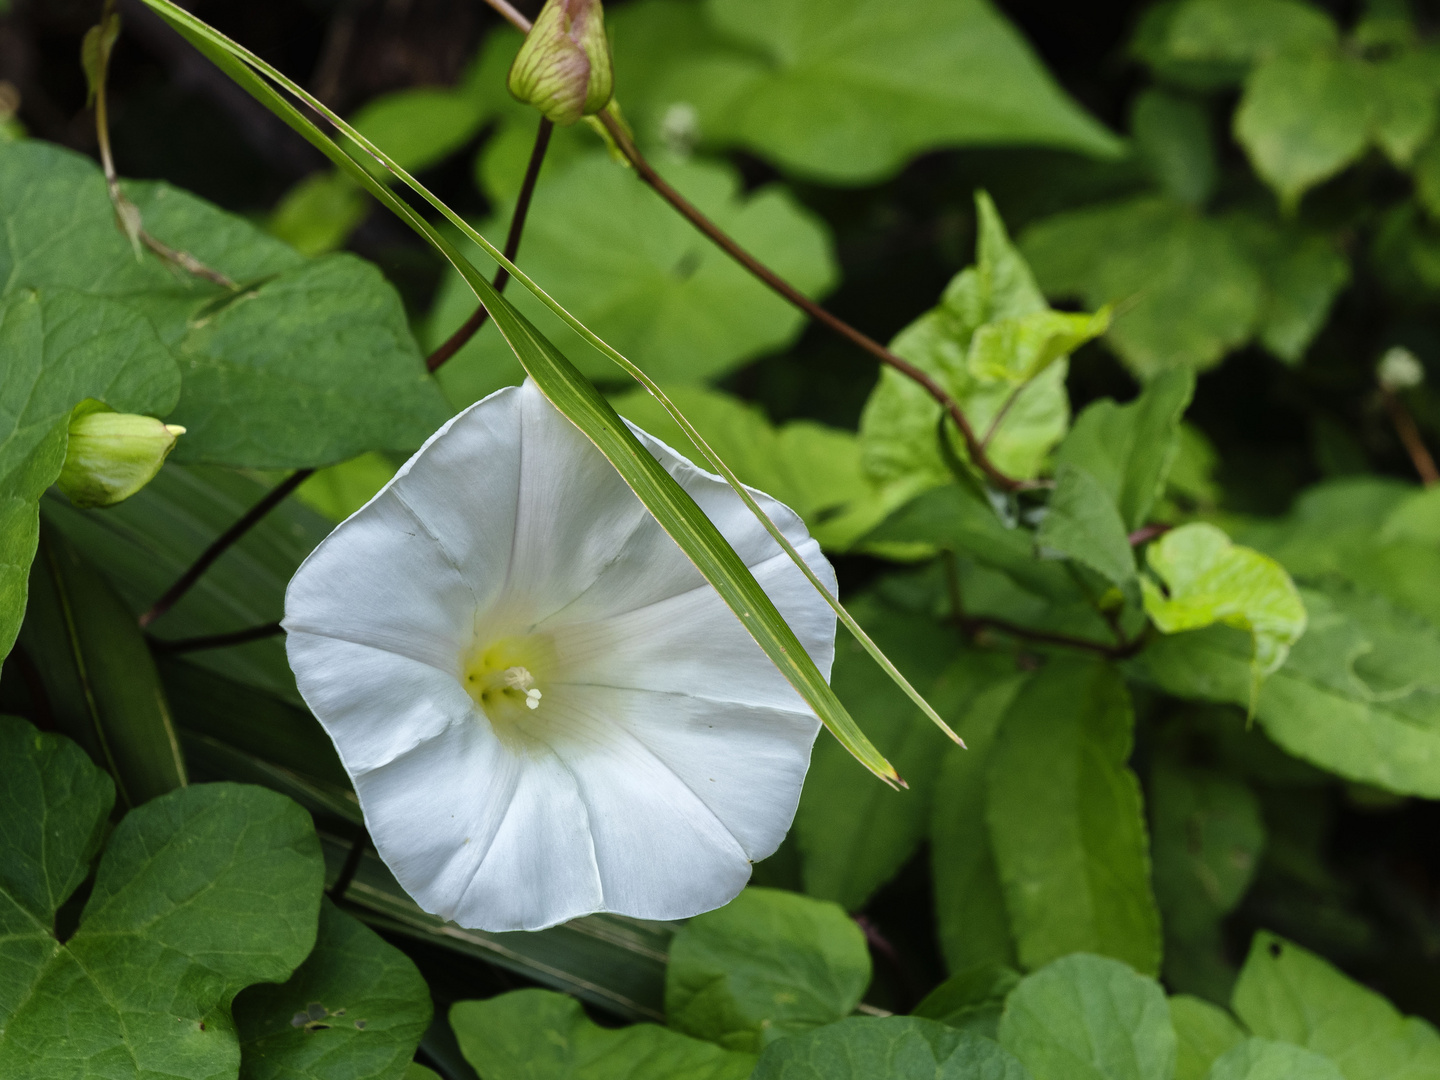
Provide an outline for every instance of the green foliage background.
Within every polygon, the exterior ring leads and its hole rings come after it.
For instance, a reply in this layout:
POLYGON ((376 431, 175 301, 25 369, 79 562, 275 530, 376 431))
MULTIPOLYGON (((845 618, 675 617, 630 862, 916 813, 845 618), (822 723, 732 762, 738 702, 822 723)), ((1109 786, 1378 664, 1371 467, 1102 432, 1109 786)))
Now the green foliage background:
MULTIPOLYGON (((131 0, 109 82, 116 161, 147 230, 232 280, 227 289, 140 254, 114 223, 78 55, 99 0, 0 1, 0 736, 0 1076, 600 1080, 612 1077, 1218 1080, 1440 1078, 1440 494, 1417 482, 1416 442, 1440 446, 1440 307, 1440 8, 1416 0, 1199 0, 1063 5, 1033 0, 617 0, 607 9, 619 100, 641 148, 678 189, 781 276, 924 371, 961 406, 1018 492, 997 490, 917 384, 807 322, 642 186, 586 124, 554 132, 518 264, 583 322, 655 378, 738 475, 799 511, 837 566, 846 606, 969 746, 952 746, 842 631, 832 683, 841 702, 910 785, 892 793, 822 734, 790 838, 728 907, 675 926, 599 915, 534 935, 461 931, 419 911, 371 852, 344 769, 296 692, 279 637, 177 652, 175 643, 273 624, 293 568, 448 416, 523 373, 492 325, 431 377, 422 362, 474 309, 469 286, 363 192, 131 0), (82 511, 55 491, 71 408, 87 397, 188 428, 156 480, 117 508, 82 511), (219 534, 295 468, 318 469, 144 632, 135 621, 219 534), (1416 357, 1422 379, 1381 386, 1376 363, 1396 347, 1416 357)), ((478 0, 205 1, 192 9, 307 85, 494 240, 511 219, 537 119, 504 90, 520 36, 478 0)), ((699 459, 674 419, 523 288, 506 295, 632 421, 699 459)))

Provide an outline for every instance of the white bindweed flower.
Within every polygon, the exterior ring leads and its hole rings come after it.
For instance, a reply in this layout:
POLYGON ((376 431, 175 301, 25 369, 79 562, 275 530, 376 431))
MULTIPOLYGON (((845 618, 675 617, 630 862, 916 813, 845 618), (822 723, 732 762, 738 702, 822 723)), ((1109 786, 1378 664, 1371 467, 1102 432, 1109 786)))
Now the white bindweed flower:
MULTIPOLYGON (((592 444, 529 381, 486 398, 444 425, 372 501, 341 525, 308 557, 288 587, 285 623, 289 659, 302 694, 332 738, 356 789, 375 847, 405 889, 429 912, 485 930, 538 929, 599 910, 657 919, 683 918, 726 903, 745 886, 753 862, 775 851, 793 819, 819 721, 715 592, 592 444)), ((639 430, 635 433, 732 543, 827 678, 833 657, 834 613, 728 486, 639 430)), ((794 512, 757 492, 762 507, 832 590, 834 573, 794 512)))

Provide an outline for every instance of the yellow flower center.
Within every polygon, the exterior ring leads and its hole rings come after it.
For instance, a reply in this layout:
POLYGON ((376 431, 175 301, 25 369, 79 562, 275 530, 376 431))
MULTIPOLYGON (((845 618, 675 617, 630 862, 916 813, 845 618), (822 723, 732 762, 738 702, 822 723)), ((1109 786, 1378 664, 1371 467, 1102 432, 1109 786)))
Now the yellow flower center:
POLYGON ((544 679, 553 667, 554 649, 549 635, 538 634, 501 639, 476 648, 464 668, 464 684, 467 691, 500 735, 523 734, 523 730, 541 709, 544 697, 544 679))

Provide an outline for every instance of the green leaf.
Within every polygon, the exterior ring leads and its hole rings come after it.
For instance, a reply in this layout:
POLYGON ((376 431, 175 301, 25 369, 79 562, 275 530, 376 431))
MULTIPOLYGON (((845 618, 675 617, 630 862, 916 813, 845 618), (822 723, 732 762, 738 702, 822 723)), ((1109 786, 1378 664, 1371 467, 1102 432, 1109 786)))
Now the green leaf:
MULTIPOLYGON (((1345 777, 1396 792, 1440 798, 1440 687, 1434 679, 1440 664, 1440 633, 1430 624, 1400 610, 1376 595, 1333 583, 1323 589, 1304 589, 1301 596, 1312 615, 1312 627, 1296 646, 1284 666, 1266 680, 1254 702, 1255 715, 1270 736, 1286 751, 1345 777)), ((1135 662, 1134 673, 1178 696, 1246 705, 1250 698, 1250 648, 1247 639, 1234 630, 1216 628, 1157 641, 1135 662)))
POLYGON ((1163 633, 1170 634, 1220 623, 1249 631, 1254 643, 1254 669, 1256 680, 1273 673, 1283 664, 1291 646, 1300 638, 1306 627, 1306 608, 1292 580, 1279 563, 1249 548, 1233 544, 1223 531, 1207 523, 1192 523, 1170 531, 1146 548, 1147 564, 1164 586, 1147 577, 1142 580, 1146 612, 1163 633))
POLYGON ((114 778, 122 806, 131 808, 186 784, 186 769, 166 698, 147 644, 132 615, 102 577, 62 539, 46 529, 31 576, 29 610, 19 639, 43 687, 56 728, 75 739, 114 778))
POLYGON ((1209 1080, 1344 1080, 1343 1075, 1332 1060, 1319 1054, 1287 1043, 1258 1038, 1251 1038, 1243 1041, 1226 1052, 1215 1062, 1209 1074, 1209 1080))
MULTIPOLYGON (((1005 332, 1002 324, 1045 326, 1049 312, 1030 270, 1010 241, 990 198, 981 191, 976 198, 979 223, 976 263, 951 280, 939 305, 902 330, 891 342, 891 350, 930 375, 958 402, 978 435, 988 439, 987 454, 999 469, 1015 477, 1028 478, 1039 474, 1051 449, 1064 434, 1069 420, 1069 402, 1064 386, 1068 362, 1054 357, 1034 379, 1028 374, 1030 360, 978 360, 986 349, 1018 350, 1021 340, 1005 332)), ((860 425, 862 454, 866 471, 879 482, 903 482, 911 494, 953 479, 936 437, 942 408, 919 383, 887 367, 865 406, 860 425)), ((957 434, 946 433, 955 455, 963 459, 967 453, 957 434)), ((1103 328, 1101 315, 1087 321, 1084 335, 1103 328)))
POLYGON ((1212 1063, 1233 1046, 1245 1039, 1245 1033, 1226 1010, 1199 998, 1186 995, 1174 995, 1169 1000, 1171 1017, 1177 1038, 1177 1059, 1175 1080, 1207 1080, 1212 1063))
MULTIPOLYGON (((271 486, 239 473, 208 467, 181 467, 169 463, 150 484, 122 504, 101 512, 75 510, 55 497, 45 499, 44 516, 104 574, 135 615, 146 610, 216 538, 268 492, 271 486)), ((153 630, 162 639, 229 633, 278 621, 282 617, 285 586, 305 556, 330 530, 332 524, 294 500, 286 500, 230 548, 153 630)), ((240 646, 199 651, 189 657, 195 664, 303 706, 285 658, 283 638, 278 636, 240 646)))
POLYGON ((1164 190, 1178 202, 1200 207, 1208 200, 1216 181, 1215 147, 1208 114, 1200 102, 1162 90, 1150 89, 1139 94, 1132 105, 1131 126, 1137 149, 1164 190))
POLYGON ((1136 530, 1146 523, 1179 454, 1181 418, 1192 396, 1196 379, 1187 368, 1164 372, 1151 381, 1136 400, 1121 406, 1106 398, 1085 407, 1056 453, 1057 470, 1071 465, 1083 470, 1096 480, 1119 511, 1125 531, 1136 530))
MULTIPOLYGON (((5 379, 0 382, 0 657, 9 652, 25 611, 27 582, 38 539, 38 499, 61 471, 67 444, 67 421, 75 404, 92 397, 121 412, 166 414, 174 407, 180 388, 180 371, 147 322, 117 302, 59 290, 40 293, 25 288, 0 299, 0 355, 5 358, 5 379)), ((0 150, 0 176, 4 173, 5 152, 0 150)))
MULTIPOLYGON (((691 386, 676 386, 665 391, 711 446, 735 471, 741 481, 766 492, 800 514, 815 537, 827 548, 843 548, 872 525, 880 495, 870 487, 861 467, 859 445, 854 433, 801 419, 773 426, 758 407, 717 390, 691 386)), ((701 462, 705 457, 658 401, 641 388, 611 398, 618 413, 694 461, 701 462)))
POLYGON ((1233 1010, 1255 1035, 1303 1046, 1335 1061, 1346 1080, 1420 1080, 1440 1071, 1440 1033, 1422 1018, 1405 1017, 1381 996, 1346 977, 1325 960, 1274 935, 1263 932, 1256 935, 1234 993, 1233 1010))
POLYGON ((773 1041, 843 1019, 855 1009, 871 980, 871 963, 864 934, 839 906, 780 890, 749 887, 725 907, 693 918, 678 929, 671 943, 665 995, 667 1023, 676 1030, 733 1050, 756 1054, 773 1041))
MULTIPOLYGON (((852 0, 837 4, 811 0, 710 0, 704 10, 713 29, 678 40, 668 35, 649 35, 656 47, 670 46, 670 52, 641 61, 651 70, 642 89, 650 116, 660 117, 682 103, 690 106, 704 141, 752 149, 787 169, 834 184, 863 184, 886 178, 918 153, 947 146, 1006 144, 1050 145, 1102 157, 1119 156, 1120 142, 1063 94, 1017 32, 984 0, 923 0, 899 10, 852 0), (719 49, 715 37, 734 44, 719 49)), ((629 57, 616 50, 623 97, 629 57)), ((617 42, 633 29, 638 16, 616 31, 617 42)), ((669 5, 654 4, 652 18, 666 18, 669 5)))
POLYGON ((936 785, 930 826, 931 870, 934 882, 937 929, 944 961, 957 978, 980 965, 1014 965, 1015 950, 1002 887, 985 818, 986 775, 999 727, 1026 677, 995 654, 970 653, 957 660, 954 669, 973 678, 978 670, 989 677, 969 699, 960 725, 967 748, 946 747, 936 785))
POLYGON ((971 374, 981 381, 1007 381, 1013 384, 1022 384, 1035 378, 1051 364, 1080 346, 1104 333, 1110 322, 1109 311, 1104 311, 1091 315, 1042 310, 985 324, 976 329, 968 351, 967 366, 971 374))
POLYGON ((407 1068, 403 1076, 403 1080, 443 1080, 438 1074, 424 1066, 417 1063, 411 1063, 407 1068))
POLYGON ((1167 1080, 1175 1074, 1176 1038, 1171 1024, 1168 1003, 1159 984, 1115 960, 1080 953, 1060 959, 1025 978, 1010 995, 1000 1025, 1000 1043, 1026 1065, 1037 1080, 1167 1080))
POLYGON ((1306 52, 1338 44, 1338 31, 1329 14, 1302 0, 1183 0, 1175 5, 1167 24, 1166 47, 1177 60, 1246 63, 1283 53, 1306 52))
POLYGON ((520 990, 484 1001, 460 1001, 451 1008, 450 1019, 464 1056, 486 1080, 746 1080, 756 1064, 754 1055, 733 1052, 650 1023, 615 1029, 600 1028, 585 1016, 578 1000, 544 990, 520 990))
POLYGON ((1306 190, 1338 172, 1362 154, 1369 140, 1371 78, 1362 62, 1335 52, 1280 55, 1258 66, 1246 82, 1244 94, 1234 117, 1234 134, 1245 148, 1257 173, 1276 190, 1286 210, 1293 210, 1306 190))
POLYGON ((1220 772, 1179 767, 1163 761, 1152 771, 1149 788, 1154 886, 1166 938, 1165 972, 1168 984, 1201 993, 1214 1000, 1225 1000, 1233 980, 1233 970, 1220 961, 1207 961, 1209 956, 1220 953, 1220 920, 1237 906, 1255 876, 1266 837, 1259 801, 1245 782, 1220 772))
POLYGON ((1264 291, 1259 273, 1244 249, 1225 226, 1165 197, 1141 197, 1062 213, 1033 224, 1022 237, 1021 248, 1048 296, 1078 296, 1091 308, 1115 303, 1120 309, 1105 339, 1135 373, 1146 380, 1171 367, 1208 368, 1249 339, 1260 315, 1264 291))
POLYGON ((913 1015, 939 1021, 949 1026, 983 1035, 988 1038, 995 1038, 1006 998, 1020 980, 1019 973, 1007 966, 993 963, 983 963, 958 972, 926 996, 913 1011, 913 1015))
POLYGON ((297 499, 331 521, 340 522, 358 510, 383 488, 396 473, 398 464, 382 454, 372 452, 320 470, 303 482, 296 491, 297 499))
POLYGON ((1037 533, 1037 540, 1041 547, 1075 560, 1100 574, 1114 585, 1133 593, 1137 588, 1135 559, 1128 538, 1128 530, 1111 494, 1095 476, 1082 467, 1066 462, 1059 465, 1056 474, 1056 485, 1037 533))
POLYGON ((1440 114, 1440 69, 1433 54, 1423 50, 1412 50, 1381 59, 1370 66, 1373 139, 1395 165, 1402 168, 1409 165, 1422 145, 1435 129, 1437 118, 1440 114))
MULTIPOLYGON (((701 383, 793 341, 805 324, 805 316, 740 267, 603 150, 596 150, 538 184, 521 248, 525 267, 576 317, 660 382, 701 383)), ((776 185, 743 195, 739 172, 722 164, 660 159, 656 163, 666 178, 739 243, 807 295, 820 296, 834 285, 837 273, 826 228, 776 185)), ((439 380, 455 406, 465 406, 501 386, 520 382, 524 372, 500 332, 487 326, 440 371, 439 380)), ((532 296, 519 291, 514 305, 588 377, 612 382, 622 376, 607 357, 596 352, 532 296)), ((427 343, 433 348, 449 337, 476 309, 475 295, 458 273, 449 274, 428 320, 427 343)), ((512 211, 506 205, 483 233, 497 233, 512 211)), ((470 259, 484 253, 465 245, 470 259)))
POLYGON ((763 1053, 752 1080, 868 1080, 884 1076, 888 1080, 1033 1080, 1030 1073, 1012 1056, 987 1038, 917 1017, 859 1018, 848 1019, 774 1044, 763 1053))
POLYGON ((1021 965, 1032 969, 1076 950, 1115 956, 1150 974, 1159 970, 1161 926, 1149 882, 1149 860, 1139 785, 1125 763, 1130 756, 1133 719, 1129 695, 1117 672, 1099 661, 1056 656, 1025 685, 1005 717, 988 767, 986 817, 1021 965))
POLYGON ((409 958, 327 900, 321 905, 317 940, 311 955, 283 985, 256 985, 240 993, 234 1004, 235 1025, 241 1042, 241 1080, 327 1080, 342 1075, 348 1080, 400 1080, 431 1018, 429 988, 409 958))
MULTIPOLYGON (((814 749, 794 825, 806 892, 856 911, 908 861, 923 840, 932 791, 947 740, 911 703, 850 634, 839 632, 830 684, 851 714, 907 780, 910 790, 898 793, 872 785, 857 788, 850 758, 842 746, 823 742, 814 749)), ((903 612, 865 596, 849 606, 864 628, 888 655, 898 657, 906 675, 946 718, 963 716, 964 686, 941 676, 960 645, 959 635, 924 616, 903 612)))
MULTIPOLYGON (((346 254, 308 260, 245 221, 164 184, 126 184, 125 191, 139 209, 148 231, 242 284, 236 293, 174 271, 148 253, 140 262, 116 225, 101 170, 87 158, 38 141, 0 145, 0 221, 5 222, 5 241, 0 246, 0 278, 8 295, 25 288, 81 291, 90 306, 101 296, 148 321, 181 366, 184 381, 178 406, 165 405, 166 419, 188 428, 173 458, 258 467, 325 465, 370 449, 412 450, 450 415, 433 380, 426 375, 397 294, 375 267, 346 254)), ((119 411, 146 411, 124 407, 93 393, 119 411)))
MULTIPOLYGON (((371 100, 350 119, 354 127, 378 145, 407 171, 419 172, 439 162, 469 142, 486 120, 488 111, 484 97, 463 86, 455 90, 427 87, 416 87, 388 93, 371 100)), ((382 166, 372 163, 372 175, 386 181, 390 175, 382 166)))
POLYGON ((301 181, 285 194, 272 212, 266 224, 266 231, 308 257, 319 256, 342 247, 353 231, 362 223, 370 208, 369 200, 357 186, 341 174, 315 173, 301 181))
POLYGON ((0 877, 0 917, 8 955, 0 975, 0 1074, 20 1080, 103 1074, 114 1077, 235 1075, 241 1053, 229 1007, 235 992, 255 982, 284 980, 314 944, 322 868, 310 819, 299 807, 271 791, 234 785, 199 785, 169 793, 129 813, 111 835, 75 933, 62 945, 51 933, 56 912, 85 876, 110 804, 108 785, 77 749, 15 720, 0 721, 6 769, 0 772, 4 877, 0 877), (46 823, 43 838, 30 821, 46 823))

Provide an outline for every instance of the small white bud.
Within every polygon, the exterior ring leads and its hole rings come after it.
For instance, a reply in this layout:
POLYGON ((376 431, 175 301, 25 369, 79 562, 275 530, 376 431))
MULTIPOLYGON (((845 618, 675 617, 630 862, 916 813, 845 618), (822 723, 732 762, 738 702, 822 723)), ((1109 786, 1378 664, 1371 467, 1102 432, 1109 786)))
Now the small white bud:
POLYGON ((1377 378, 1382 389, 1392 392, 1418 387, 1424 380, 1424 368, 1413 352, 1401 346, 1394 346, 1386 351, 1377 365, 1377 378))

